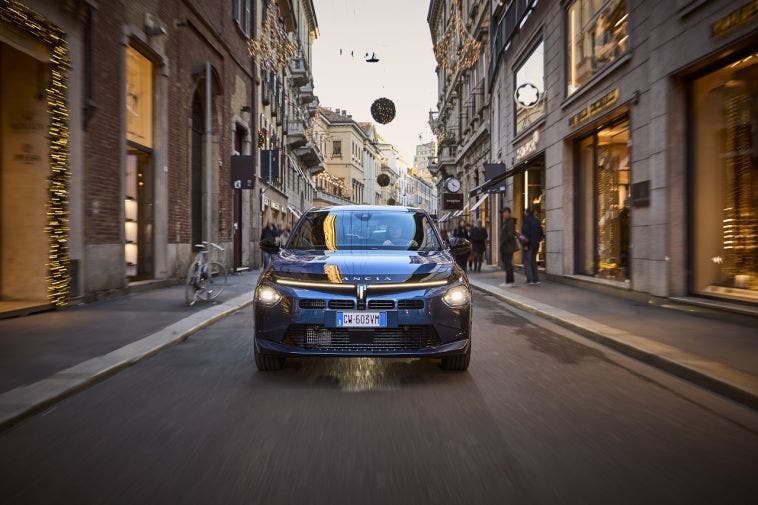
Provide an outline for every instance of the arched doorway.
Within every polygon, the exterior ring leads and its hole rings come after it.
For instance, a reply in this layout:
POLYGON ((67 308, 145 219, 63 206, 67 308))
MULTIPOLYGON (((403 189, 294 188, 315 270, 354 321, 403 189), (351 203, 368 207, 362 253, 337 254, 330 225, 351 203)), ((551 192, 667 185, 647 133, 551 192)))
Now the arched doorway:
POLYGON ((195 91, 193 98, 192 106, 191 159, 190 194, 191 216, 191 246, 192 248, 203 240, 203 222, 202 218, 203 202, 203 127, 204 127, 202 101, 199 92, 195 91))

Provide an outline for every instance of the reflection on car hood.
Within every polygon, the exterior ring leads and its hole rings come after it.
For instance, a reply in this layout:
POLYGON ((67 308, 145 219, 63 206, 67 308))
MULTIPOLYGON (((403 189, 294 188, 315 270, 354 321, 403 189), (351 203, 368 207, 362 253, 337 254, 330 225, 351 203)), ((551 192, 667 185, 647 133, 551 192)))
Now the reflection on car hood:
POLYGON ((454 260, 447 251, 432 252, 355 250, 326 252, 283 251, 273 258, 272 272, 277 278, 298 280, 323 281, 334 283, 348 283, 353 284, 362 282, 374 284, 383 283, 414 282, 444 280, 450 276, 454 269, 454 260))

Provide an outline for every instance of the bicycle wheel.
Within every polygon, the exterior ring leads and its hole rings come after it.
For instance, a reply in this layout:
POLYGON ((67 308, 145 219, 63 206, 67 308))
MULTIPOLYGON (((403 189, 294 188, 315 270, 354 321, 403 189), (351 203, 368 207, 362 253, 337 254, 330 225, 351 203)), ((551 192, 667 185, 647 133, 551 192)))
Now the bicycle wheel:
POLYGON ((204 300, 212 300, 218 297, 224 290, 227 285, 227 273, 224 266, 217 262, 212 262, 207 265, 207 275, 204 280, 204 288, 201 294, 204 300))
POLYGON ((189 268, 185 284, 185 301, 188 306, 194 305, 198 298, 199 282, 198 267, 197 262, 193 262, 189 268))

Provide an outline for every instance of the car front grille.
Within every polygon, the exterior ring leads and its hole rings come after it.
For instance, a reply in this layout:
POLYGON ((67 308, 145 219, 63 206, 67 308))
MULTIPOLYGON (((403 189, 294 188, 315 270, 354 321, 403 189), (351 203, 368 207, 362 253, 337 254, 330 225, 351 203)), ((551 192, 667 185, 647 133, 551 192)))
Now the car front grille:
POLYGON ((368 305, 368 309, 381 310, 391 310, 395 308, 395 304, 394 300, 375 299, 373 300, 369 300, 368 305))
POLYGON ((329 301, 329 305, 328 303, 330 309, 355 309, 355 301, 348 299, 333 299, 329 301))
POLYGON ((409 325, 396 328, 348 329, 334 329, 305 325, 290 325, 283 340, 284 345, 305 350, 343 352, 391 352, 414 351, 436 346, 440 344, 439 337, 432 326, 424 325, 409 325))
POLYGON ((299 299, 299 307, 303 309, 323 309, 327 306, 325 300, 321 299, 299 299))
POLYGON ((405 299, 403 300, 399 300, 397 305, 398 309, 415 310, 424 309, 424 301, 420 299, 405 299))

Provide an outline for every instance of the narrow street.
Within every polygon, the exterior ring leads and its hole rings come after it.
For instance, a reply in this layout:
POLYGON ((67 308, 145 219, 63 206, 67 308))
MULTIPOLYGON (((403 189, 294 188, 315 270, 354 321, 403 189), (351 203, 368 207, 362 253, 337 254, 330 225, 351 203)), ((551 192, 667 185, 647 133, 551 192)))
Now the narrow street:
POLYGON ((475 295, 474 353, 468 373, 443 373, 433 361, 367 359, 291 360, 282 372, 258 373, 252 362, 250 308, 242 310, 178 344, 0 433, 0 502, 6 504, 184 503, 235 504, 545 503, 754 504, 758 493, 758 417, 754 412, 575 337, 551 331, 513 313, 490 296, 475 295))

